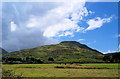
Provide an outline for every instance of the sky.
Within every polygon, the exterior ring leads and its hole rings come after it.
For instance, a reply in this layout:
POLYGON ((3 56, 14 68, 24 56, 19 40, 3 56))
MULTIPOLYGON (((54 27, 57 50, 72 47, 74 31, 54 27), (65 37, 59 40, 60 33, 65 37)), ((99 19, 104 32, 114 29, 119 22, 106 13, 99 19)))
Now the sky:
POLYGON ((32 48, 45 45, 56 44, 62 41, 77 41, 99 51, 103 53, 108 53, 118 51, 118 36, 119 38, 118 31, 118 3, 116 2, 88 2, 85 0, 83 0, 83 2, 76 1, 68 2, 3 2, 2 5, 2 48, 10 52, 19 50, 24 49, 32 48))

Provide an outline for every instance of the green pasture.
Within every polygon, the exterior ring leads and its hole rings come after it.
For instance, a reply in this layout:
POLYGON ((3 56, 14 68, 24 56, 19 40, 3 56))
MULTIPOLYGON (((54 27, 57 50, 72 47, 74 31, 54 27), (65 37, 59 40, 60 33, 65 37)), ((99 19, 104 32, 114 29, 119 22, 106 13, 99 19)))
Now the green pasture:
POLYGON ((103 64, 83 64, 77 65, 65 64, 67 65, 63 64, 10 64, 12 65, 8 64, 4 64, 2 65, 3 69, 8 70, 12 70, 16 73, 14 74, 22 74, 22 77, 118 77, 118 70, 119 72, 118 66, 119 68, 118 64, 107 64, 103 63, 105 64, 101 63, 103 64), (96 67, 100 67, 98 68, 103 67, 108 68, 110 69, 76 69, 72 68, 74 69, 70 68, 71 69, 67 68, 54 68, 57 66, 64 66, 62 67, 66 66, 64 67, 68 66, 83 67, 81 66, 85 67, 83 66, 88 67, 86 66, 90 67, 89 66, 91 67, 93 66, 96 67))
POLYGON ((120 64, 116 63, 106 63, 108 64, 102 63, 98 63, 96 64, 81 64, 84 66, 92 66, 101 67, 114 68, 119 68, 120 70, 120 64))

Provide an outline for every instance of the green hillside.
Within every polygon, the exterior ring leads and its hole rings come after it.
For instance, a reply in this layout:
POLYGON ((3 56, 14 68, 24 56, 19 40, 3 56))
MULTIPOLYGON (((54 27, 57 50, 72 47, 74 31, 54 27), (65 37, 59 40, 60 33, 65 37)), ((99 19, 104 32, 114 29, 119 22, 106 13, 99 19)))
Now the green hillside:
POLYGON ((3 54, 1 55, 8 53, 7 51, 1 48, 0 49, 0 55, 3 54))
POLYGON ((29 63, 27 62, 32 63, 77 63, 92 62, 103 62, 103 59, 104 55, 96 50, 94 50, 83 44, 78 43, 80 42, 72 41, 64 41, 58 44, 50 45, 48 45, 39 47, 28 49, 18 51, 5 54, 4 56, 3 54, 3 62, 5 63, 5 59, 7 62, 10 60, 13 64, 13 60, 15 63, 16 61, 20 63, 29 63), (40 62, 36 62, 33 60, 36 60, 40 62), (8 59, 6 60, 7 59, 5 58, 11 58, 9 59, 8 59), (19 59, 16 59, 17 58, 19 59), (34 62, 31 62, 32 61, 34 62))

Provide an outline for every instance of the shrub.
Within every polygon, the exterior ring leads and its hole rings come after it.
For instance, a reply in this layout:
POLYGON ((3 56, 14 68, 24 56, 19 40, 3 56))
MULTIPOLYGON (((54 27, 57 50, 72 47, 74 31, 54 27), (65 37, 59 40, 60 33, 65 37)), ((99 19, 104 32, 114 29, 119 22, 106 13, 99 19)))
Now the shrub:
POLYGON ((8 70, 2 69, 2 77, 5 78, 6 77, 12 79, 22 79, 23 74, 21 73, 18 75, 15 74, 15 71, 11 70, 8 70))

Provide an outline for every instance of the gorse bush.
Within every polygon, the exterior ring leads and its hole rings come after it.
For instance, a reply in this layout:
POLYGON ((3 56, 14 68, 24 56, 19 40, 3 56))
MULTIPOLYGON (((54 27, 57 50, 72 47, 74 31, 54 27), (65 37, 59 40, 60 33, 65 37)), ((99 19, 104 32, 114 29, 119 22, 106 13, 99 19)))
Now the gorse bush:
POLYGON ((16 74, 16 72, 12 70, 8 70, 2 69, 2 77, 4 78, 17 79, 22 79, 23 74, 22 73, 18 74, 16 74))

